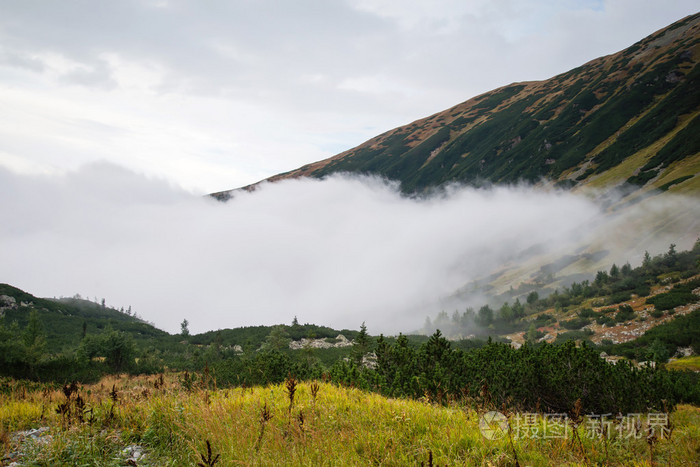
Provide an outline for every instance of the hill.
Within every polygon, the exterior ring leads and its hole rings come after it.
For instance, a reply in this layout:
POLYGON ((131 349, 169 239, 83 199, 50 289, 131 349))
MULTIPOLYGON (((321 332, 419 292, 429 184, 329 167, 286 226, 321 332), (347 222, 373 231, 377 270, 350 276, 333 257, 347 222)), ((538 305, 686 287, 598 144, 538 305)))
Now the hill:
MULTIPOLYGON (((593 60, 577 68, 544 81, 515 83, 478 96, 444 111, 384 133, 354 148, 332 157, 268 179, 272 181, 300 177, 321 177, 340 172, 379 175, 399 182, 405 193, 417 193, 451 182, 474 184, 552 181, 563 187, 602 187, 626 183, 636 189, 686 192, 699 190, 700 112, 700 13, 685 18, 651 35, 620 52, 593 60)), ((233 190, 212 194, 222 200, 229 199, 233 190)))
POLYGON ((154 338, 161 338, 170 335, 134 315, 79 298, 69 298, 51 299, 39 298, 8 284, 0 284, 0 316, 7 323, 15 322, 22 328, 27 325, 31 312, 36 312, 45 334, 47 351, 51 353, 60 353, 77 347, 85 335, 100 333, 108 329, 126 333, 138 342, 144 343, 154 338))

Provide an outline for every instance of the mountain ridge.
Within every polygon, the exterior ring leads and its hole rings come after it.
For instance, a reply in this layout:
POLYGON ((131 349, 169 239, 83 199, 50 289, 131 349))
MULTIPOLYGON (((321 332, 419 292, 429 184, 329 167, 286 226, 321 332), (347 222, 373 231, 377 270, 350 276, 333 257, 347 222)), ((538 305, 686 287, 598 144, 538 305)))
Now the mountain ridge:
MULTIPOLYGON (((697 192, 700 188, 700 107, 700 17, 700 13, 684 18, 648 36, 622 51, 594 59, 578 67, 545 80, 516 82, 474 97, 445 110, 385 132, 339 154, 263 180, 269 182, 302 177, 322 178, 335 173, 351 173, 381 176, 399 182, 404 193, 419 193, 447 183, 464 183, 478 186, 484 183, 513 183, 524 181, 536 184, 548 180, 563 188, 602 187, 626 184, 641 192, 654 189, 697 192)), ((232 197, 235 189, 210 194, 221 201, 232 197)), ((254 190, 260 182, 242 188, 254 190)))

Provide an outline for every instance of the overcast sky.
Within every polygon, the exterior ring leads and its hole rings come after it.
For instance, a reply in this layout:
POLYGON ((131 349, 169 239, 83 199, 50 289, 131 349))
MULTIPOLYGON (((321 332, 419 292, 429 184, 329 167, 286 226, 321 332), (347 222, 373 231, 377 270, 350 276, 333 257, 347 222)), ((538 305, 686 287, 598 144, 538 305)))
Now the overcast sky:
POLYGON ((95 161, 108 161, 149 177, 158 177, 198 194, 233 188, 333 155, 384 131, 444 109, 496 87, 516 81, 546 79, 602 55, 612 53, 697 10, 697 0, 326 0, 252 1, 237 0, 183 1, 179 0, 97 1, 3 0, 0 9, 0 165, 18 174, 61 174, 95 161))

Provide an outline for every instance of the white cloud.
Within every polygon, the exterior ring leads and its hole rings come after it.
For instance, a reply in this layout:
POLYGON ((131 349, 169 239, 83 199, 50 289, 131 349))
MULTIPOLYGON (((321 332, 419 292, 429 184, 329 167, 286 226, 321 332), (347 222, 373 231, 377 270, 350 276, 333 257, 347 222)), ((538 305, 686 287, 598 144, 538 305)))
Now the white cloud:
POLYGON ((572 246, 594 242, 618 252, 605 259, 621 263, 647 248, 654 254, 673 240, 682 249, 692 244, 700 215, 698 200, 677 199, 667 204, 650 204, 622 218, 610 217, 592 199, 570 193, 541 191, 524 187, 481 190, 453 187, 439 195, 419 200, 402 197, 394 185, 375 179, 333 177, 325 181, 299 180, 265 185, 253 193, 241 193, 226 204, 192 195, 160 179, 149 178, 103 162, 58 176, 17 175, 0 168, 0 198, 11 201, 0 204, 0 279, 40 296, 80 295, 103 298, 111 305, 129 307, 168 331, 175 332, 183 319, 188 319, 194 332, 247 325, 289 323, 295 315, 300 321, 355 329, 364 320, 373 332, 411 331, 446 305, 443 300, 465 284, 482 277, 534 244, 544 244, 552 254, 572 253, 572 246), (663 221, 676 226, 662 234, 645 230, 644 212, 667 216, 663 221))

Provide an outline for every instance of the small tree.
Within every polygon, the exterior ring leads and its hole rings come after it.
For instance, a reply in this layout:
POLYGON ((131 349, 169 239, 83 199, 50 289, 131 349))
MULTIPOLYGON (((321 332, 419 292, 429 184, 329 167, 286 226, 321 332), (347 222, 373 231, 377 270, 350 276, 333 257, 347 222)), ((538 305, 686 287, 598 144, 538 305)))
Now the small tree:
POLYGON ((611 268, 609 273, 609 277, 613 280, 617 280, 619 278, 620 274, 620 272, 618 266, 615 264, 613 264, 611 268))
POLYGON ((189 327, 188 329, 189 324, 188 320, 184 319, 181 324, 181 333, 180 333, 183 338, 186 338, 190 336, 189 327))
POLYGON ((279 326, 274 326, 266 338, 263 347, 264 350, 273 351, 281 351, 285 348, 288 347, 290 339, 288 334, 282 325, 277 325, 279 326))
POLYGON ((512 307, 513 314, 516 319, 521 318, 525 316, 525 310, 519 299, 516 299, 516 300, 512 307))
POLYGON ((668 350, 664 344, 657 337, 652 343, 649 347, 647 353, 647 358, 657 363, 665 363, 668 361, 670 354, 668 350))
POLYGON ((530 344, 535 344, 537 341, 537 337, 538 333, 534 323, 531 323, 526 334, 525 341, 530 344))
POLYGON ((133 341, 124 333, 116 331, 110 331, 104 338, 102 351, 105 357, 105 361, 112 371, 118 373, 129 369, 134 365, 135 351, 133 341))
POLYGON ((607 272, 605 271, 598 271, 596 275, 595 281, 596 285, 600 287, 608 283, 609 281, 609 276, 607 272))
POLYGON ((512 322, 515 318, 514 312, 512 307, 506 301, 502 306, 499 311, 499 319, 504 322, 508 323, 512 322))
POLYGON ((677 256, 676 245, 672 243, 669 247, 668 251, 665 255, 665 262, 667 266, 674 266, 677 262, 677 256))
POLYGON ((363 358, 370 350, 370 338, 367 332, 367 328, 365 322, 363 322, 360 328, 360 332, 354 340, 354 344, 353 353, 356 360, 358 364, 361 364, 363 358))
POLYGON ((476 317, 476 322, 479 326, 484 327, 488 327, 493 321, 493 316, 494 314, 492 309, 487 305, 485 305, 480 308, 476 317))
POLYGON ((620 271, 623 276, 628 276, 631 274, 632 270, 631 266, 629 262, 627 262, 621 267, 620 271))
POLYGON ((529 293, 526 299, 527 303, 532 306, 539 300, 539 296, 537 292, 535 291, 533 291, 529 293))

